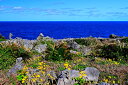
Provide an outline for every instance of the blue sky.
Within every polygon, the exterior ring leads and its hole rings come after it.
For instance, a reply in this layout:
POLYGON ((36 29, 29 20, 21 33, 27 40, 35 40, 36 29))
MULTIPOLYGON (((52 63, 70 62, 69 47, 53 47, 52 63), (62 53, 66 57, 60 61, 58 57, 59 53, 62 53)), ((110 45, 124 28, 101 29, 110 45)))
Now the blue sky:
POLYGON ((0 0, 0 21, 128 21, 128 0, 0 0))

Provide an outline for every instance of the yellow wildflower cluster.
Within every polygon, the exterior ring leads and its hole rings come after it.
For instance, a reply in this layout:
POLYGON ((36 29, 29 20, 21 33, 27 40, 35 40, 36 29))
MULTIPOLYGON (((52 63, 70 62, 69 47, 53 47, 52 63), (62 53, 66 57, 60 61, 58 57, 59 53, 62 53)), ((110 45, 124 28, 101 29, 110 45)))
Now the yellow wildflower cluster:
POLYGON ((25 76, 24 78, 23 76, 22 83, 26 83, 25 82, 27 78, 27 76, 25 76))
POLYGON ((86 73, 85 71, 81 71, 80 74, 79 78, 81 78, 88 75, 86 73))
POLYGON ((108 79, 103 79, 104 82, 108 83, 108 79))
POLYGON ((119 65, 120 63, 116 61, 111 60, 113 59, 109 59, 105 61, 108 62, 111 64, 119 65))
POLYGON ((106 64, 110 64, 119 65, 120 63, 116 61, 114 61, 111 59, 106 59, 96 58, 96 62, 98 63, 99 62, 105 62, 106 64))
POLYGON ((24 83, 40 83, 46 81, 47 77, 49 77, 53 79, 55 77, 50 76, 52 75, 47 75, 46 72, 49 71, 50 71, 50 66, 48 65, 44 62, 38 62, 40 61, 40 57, 35 57, 37 58, 29 59, 29 63, 25 66, 23 68, 20 74, 26 75, 26 76, 22 78, 21 82, 24 83), (34 72, 34 69, 37 69, 39 71, 34 72), (36 65, 36 67, 32 67, 35 65, 36 65))
POLYGON ((117 79, 115 76, 107 76, 107 78, 103 79, 104 82, 114 84, 117 82, 118 83, 119 83, 121 82, 114 80, 117 79))
POLYGON ((52 79, 56 79, 52 76, 50 75, 52 74, 47 74, 47 76, 48 76, 52 79))
POLYGON ((70 65, 66 62, 65 64, 64 62, 64 67, 69 70, 71 70, 71 65, 70 65))

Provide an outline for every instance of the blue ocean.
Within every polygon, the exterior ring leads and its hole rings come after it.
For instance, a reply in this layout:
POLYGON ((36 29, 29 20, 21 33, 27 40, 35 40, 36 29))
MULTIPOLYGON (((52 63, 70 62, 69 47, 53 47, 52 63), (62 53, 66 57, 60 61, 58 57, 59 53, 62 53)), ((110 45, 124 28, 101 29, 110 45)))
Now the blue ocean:
POLYGON ((8 38, 10 32, 11 33, 13 34, 13 38, 18 37, 20 37, 26 39, 36 39, 39 34, 42 33, 45 35, 43 36, 48 36, 57 39, 69 38, 73 38, 90 37, 88 36, 97 37, 101 37, 105 38, 109 37, 110 34, 115 34, 119 36, 128 36, 128 22, 122 21, 89 21, 35 21, 37 22, 33 21, 19 22, 21 21, 16 22, 12 21, 14 22, 0 22, 0 33, 7 38, 8 38))

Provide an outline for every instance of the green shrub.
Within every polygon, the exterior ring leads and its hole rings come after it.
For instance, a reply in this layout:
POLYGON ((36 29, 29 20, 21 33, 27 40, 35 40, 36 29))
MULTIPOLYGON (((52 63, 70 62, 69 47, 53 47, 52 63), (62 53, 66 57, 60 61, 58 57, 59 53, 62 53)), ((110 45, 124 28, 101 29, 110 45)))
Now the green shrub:
POLYGON ((121 41, 125 43, 128 43, 128 37, 125 38, 121 40, 121 41))
POLYGON ((97 43, 96 39, 94 38, 87 38, 83 39, 74 39, 75 42, 81 45, 89 46, 92 45, 96 45, 97 43))
POLYGON ((105 45, 101 47, 99 51, 98 49, 98 53, 97 51, 99 57, 110 58, 111 59, 118 60, 123 59, 121 60, 127 61, 128 59, 128 47, 123 47, 116 45, 105 45))
POLYGON ((70 53, 70 48, 66 45, 68 44, 62 43, 58 45, 53 44, 55 45, 49 45, 47 51, 46 52, 47 54, 45 58, 47 60, 59 61, 64 60, 71 60, 74 55, 70 53))
POLYGON ((87 67, 86 66, 82 64, 77 64, 79 65, 75 65, 73 68, 73 69, 78 70, 83 70, 87 67))
POLYGON ((0 41, 5 41, 6 40, 5 37, 0 34, 0 41))
POLYGON ((26 51, 22 48, 14 44, 4 45, 6 44, 0 44, 0 69, 6 69, 11 67, 14 63, 16 59, 16 58, 21 57, 23 57, 23 59, 29 58, 30 57, 30 53, 26 51))

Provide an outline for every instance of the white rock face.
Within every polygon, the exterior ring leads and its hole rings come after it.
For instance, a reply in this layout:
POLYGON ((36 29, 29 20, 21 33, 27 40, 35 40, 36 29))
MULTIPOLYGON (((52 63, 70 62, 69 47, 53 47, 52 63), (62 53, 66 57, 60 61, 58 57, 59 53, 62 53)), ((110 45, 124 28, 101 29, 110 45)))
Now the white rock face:
POLYGON ((84 71, 85 71, 87 75, 88 76, 82 77, 88 81, 98 81, 98 79, 100 72, 99 70, 93 67, 87 67, 87 69, 86 67, 84 71))
POLYGON ((33 49, 35 50, 40 53, 41 53, 45 51, 46 51, 47 47, 47 44, 43 44, 45 45, 38 45, 33 49))

